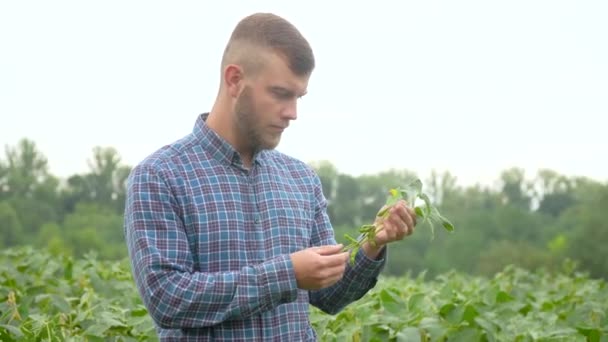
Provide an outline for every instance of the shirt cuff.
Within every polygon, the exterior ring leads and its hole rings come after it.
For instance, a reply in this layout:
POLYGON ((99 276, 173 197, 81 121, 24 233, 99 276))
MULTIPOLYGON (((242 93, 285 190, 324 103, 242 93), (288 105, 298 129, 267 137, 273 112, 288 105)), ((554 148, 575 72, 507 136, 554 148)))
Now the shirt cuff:
POLYGON ((271 262, 263 264, 265 279, 264 280, 266 289, 275 305, 283 303, 291 302, 297 299, 298 293, 297 283, 295 278, 292 261, 289 255, 281 255, 271 262))
POLYGON ((355 258, 355 264, 353 267, 357 272, 358 276, 369 278, 373 278, 377 277, 383 268, 386 263, 387 251, 388 246, 385 245, 380 252, 378 256, 375 259, 369 258, 363 249, 359 250, 355 258))

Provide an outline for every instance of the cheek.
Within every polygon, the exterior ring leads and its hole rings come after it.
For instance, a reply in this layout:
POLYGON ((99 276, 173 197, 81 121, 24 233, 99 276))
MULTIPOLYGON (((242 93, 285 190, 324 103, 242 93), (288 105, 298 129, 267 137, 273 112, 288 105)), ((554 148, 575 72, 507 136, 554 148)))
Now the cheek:
POLYGON ((271 97, 267 97, 257 102, 256 107, 256 111, 258 115, 263 117, 268 118, 281 111, 281 106, 282 106, 281 102, 271 97))

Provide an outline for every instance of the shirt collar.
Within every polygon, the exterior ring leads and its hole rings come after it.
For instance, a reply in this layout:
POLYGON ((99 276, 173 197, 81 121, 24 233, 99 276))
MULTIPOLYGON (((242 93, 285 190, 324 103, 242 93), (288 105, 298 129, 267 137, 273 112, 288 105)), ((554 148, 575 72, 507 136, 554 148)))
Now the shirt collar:
MULTIPOLYGON (((209 113, 207 112, 199 115, 196 120, 193 131, 194 136, 198 138, 213 158, 223 164, 236 166, 244 169, 244 165, 238 152, 222 137, 209 127, 206 123, 209 113)), ((260 165, 265 154, 263 150, 253 155, 253 162, 254 164, 260 165)))

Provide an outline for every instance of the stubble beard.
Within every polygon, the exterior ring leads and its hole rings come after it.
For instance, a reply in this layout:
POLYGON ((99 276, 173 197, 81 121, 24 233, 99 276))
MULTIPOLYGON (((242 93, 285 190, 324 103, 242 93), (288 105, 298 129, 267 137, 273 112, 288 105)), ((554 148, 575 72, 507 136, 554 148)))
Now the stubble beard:
POLYGON ((241 134, 245 137, 250 149, 254 154, 262 150, 269 149, 274 149, 278 144, 279 139, 274 140, 264 139, 263 132, 263 127, 259 127, 259 114, 256 110, 253 101, 250 88, 245 88, 237 100, 235 107, 235 111, 237 120, 237 126, 241 134))

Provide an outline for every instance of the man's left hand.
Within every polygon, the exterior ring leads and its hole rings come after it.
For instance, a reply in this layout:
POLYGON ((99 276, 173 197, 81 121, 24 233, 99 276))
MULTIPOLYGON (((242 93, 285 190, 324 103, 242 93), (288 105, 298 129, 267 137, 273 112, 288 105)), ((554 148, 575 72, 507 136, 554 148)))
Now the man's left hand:
POLYGON ((392 242, 401 240, 413 233, 416 223, 416 215, 413 209, 408 206, 405 201, 402 200, 398 202, 390 209, 386 218, 382 218, 378 217, 375 222, 376 226, 381 226, 381 230, 378 231, 375 237, 375 246, 367 242, 363 247, 369 257, 375 257, 385 245, 392 242))

